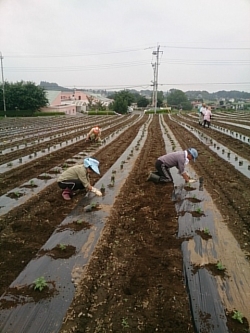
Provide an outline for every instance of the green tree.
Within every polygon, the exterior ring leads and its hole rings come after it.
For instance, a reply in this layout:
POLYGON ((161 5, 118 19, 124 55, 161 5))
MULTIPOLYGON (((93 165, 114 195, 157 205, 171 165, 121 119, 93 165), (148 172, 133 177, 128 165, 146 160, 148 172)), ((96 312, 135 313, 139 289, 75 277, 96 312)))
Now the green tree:
POLYGON ((181 108, 184 110, 190 110, 192 109, 192 105, 183 91, 173 89, 167 97, 167 105, 176 108, 181 108))
POLYGON ((137 101, 137 106, 140 107, 145 107, 149 104, 149 100, 145 97, 144 96, 140 96, 137 101))
POLYGON ((98 101, 99 102, 95 103, 95 107, 97 110, 104 111, 106 110, 106 106, 102 103, 104 102, 98 101))
MULTIPOLYGON (((6 110, 29 110, 33 112, 38 111, 43 107, 47 106, 48 100, 44 88, 37 86, 32 82, 26 82, 23 81, 14 83, 5 82, 5 94, 6 110)), ((0 93, 0 110, 4 109, 3 108, 3 95, 4 94, 0 93)), ((2 87, 0 87, 0 91, 2 91, 2 87)))
POLYGON ((110 105, 111 109, 115 111, 123 114, 127 112, 128 106, 129 106, 133 103, 135 99, 133 95, 133 94, 126 90, 122 90, 124 91, 117 92, 109 98, 115 99, 114 100, 114 102, 110 105))

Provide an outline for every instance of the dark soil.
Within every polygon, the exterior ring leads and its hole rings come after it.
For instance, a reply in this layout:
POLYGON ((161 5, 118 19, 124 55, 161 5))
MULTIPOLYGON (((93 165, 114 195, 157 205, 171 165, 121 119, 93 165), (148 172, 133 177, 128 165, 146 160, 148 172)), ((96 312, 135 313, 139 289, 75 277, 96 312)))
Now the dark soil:
POLYGON ((40 250, 38 254, 38 256, 48 255, 54 259, 64 259, 69 258, 76 253, 76 248, 73 246, 72 245, 58 244, 57 246, 52 249, 47 251, 45 250, 40 250))
MULTIPOLYGON (((165 153, 165 147, 160 130, 158 116, 154 116, 146 143, 133 169, 116 200, 112 213, 106 224, 100 241, 87 268, 87 272, 80 285, 61 332, 99 332, 172 332, 177 333, 194 332, 186 289, 183 279, 181 246, 183 239, 177 239, 178 220, 171 194, 173 189, 171 184, 156 184, 146 181, 149 172, 153 170, 156 158, 165 153)), ((81 197, 81 191, 69 203, 63 200, 57 184, 53 184, 24 204, 0 218, 1 241, 0 266, 0 294, 6 292, 10 284, 18 275, 30 260, 35 257, 42 246, 62 221, 76 205, 81 197)), ((209 192, 239 244, 250 255, 250 180, 218 156, 184 128, 165 117, 166 121, 181 145, 183 149, 193 146, 199 151, 199 157, 193 167, 199 176, 204 177, 204 185, 209 192), (213 157, 213 164, 208 163, 209 157, 213 157)), ((7 175, 2 187, 9 190, 37 176, 51 167, 58 165, 78 152, 80 146, 92 145, 88 143, 77 143, 54 154, 43 166, 34 164, 32 168, 23 168, 7 175)), ((95 154, 100 163, 102 173, 106 172, 133 140, 139 128, 146 119, 146 117, 139 123, 129 127, 121 137, 95 154)), ((244 326, 237 321, 231 320, 229 314, 228 325, 230 332, 243 333, 248 324, 244 326)), ((227 140, 227 145, 233 152, 240 143, 236 140, 227 140)), ((83 221, 82 225, 75 222, 74 227, 89 228, 83 221)), ((92 177, 93 185, 99 177, 92 177)))

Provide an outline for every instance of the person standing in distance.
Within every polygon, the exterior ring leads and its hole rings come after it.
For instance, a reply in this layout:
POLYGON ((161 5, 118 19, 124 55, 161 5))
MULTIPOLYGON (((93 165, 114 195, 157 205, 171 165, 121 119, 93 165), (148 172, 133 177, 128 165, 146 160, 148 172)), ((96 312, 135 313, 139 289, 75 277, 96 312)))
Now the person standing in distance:
POLYGON ((203 125, 205 110, 206 112, 206 105, 207 104, 203 103, 199 110, 199 125, 203 126, 201 125, 203 125))

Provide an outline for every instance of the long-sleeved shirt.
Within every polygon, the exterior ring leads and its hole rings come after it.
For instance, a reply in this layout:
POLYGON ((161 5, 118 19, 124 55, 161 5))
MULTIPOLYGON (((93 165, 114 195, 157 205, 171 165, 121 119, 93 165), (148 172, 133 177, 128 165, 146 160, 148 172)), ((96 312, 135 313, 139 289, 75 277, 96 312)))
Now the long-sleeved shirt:
POLYGON ((204 116, 204 120, 209 121, 211 120, 212 113, 211 112, 209 109, 206 109, 204 116))
POLYGON ((86 188, 90 185, 90 181, 88 173, 86 168, 82 164, 78 164, 80 165, 77 165, 70 167, 66 170, 59 176, 57 181, 60 182, 67 180, 75 179, 79 179, 82 183, 85 188, 86 188))
POLYGON ((158 159, 163 162, 164 165, 168 168, 176 167, 179 171, 180 174, 183 174, 185 171, 185 166, 189 161, 187 158, 187 152, 186 150, 184 151, 180 151, 167 154, 159 157, 158 159))

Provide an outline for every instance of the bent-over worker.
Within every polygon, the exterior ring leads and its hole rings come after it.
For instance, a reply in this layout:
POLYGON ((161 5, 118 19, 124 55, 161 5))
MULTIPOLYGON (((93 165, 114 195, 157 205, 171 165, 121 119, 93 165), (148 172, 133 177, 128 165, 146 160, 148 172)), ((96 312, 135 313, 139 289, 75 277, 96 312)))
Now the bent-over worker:
POLYGON ((181 174, 187 184, 191 180, 188 174, 185 170, 185 167, 189 162, 191 160, 195 161, 198 156, 198 151, 194 148, 188 148, 187 150, 174 152, 161 156, 158 158, 155 164, 156 169, 160 177, 160 182, 173 182, 173 179, 171 173, 169 169, 173 167, 175 167, 179 170, 179 174, 181 174))
POLYGON ((83 160, 83 164, 73 165, 75 166, 70 167, 61 174, 58 178, 58 186, 63 189, 62 196, 65 200, 71 200, 71 198, 74 194, 74 191, 83 189, 87 192, 90 191, 98 196, 102 196, 101 191, 90 185, 90 180, 89 175, 93 172, 100 175, 99 167, 99 161, 93 158, 89 157, 83 160))
POLYGON ((90 141, 101 142, 101 128, 98 126, 96 126, 92 128, 87 135, 86 140, 86 141, 90 141))

